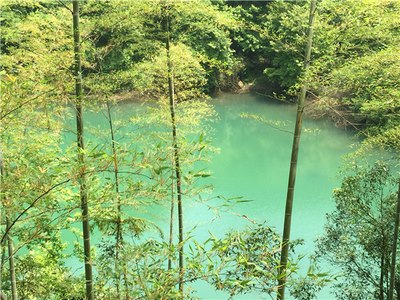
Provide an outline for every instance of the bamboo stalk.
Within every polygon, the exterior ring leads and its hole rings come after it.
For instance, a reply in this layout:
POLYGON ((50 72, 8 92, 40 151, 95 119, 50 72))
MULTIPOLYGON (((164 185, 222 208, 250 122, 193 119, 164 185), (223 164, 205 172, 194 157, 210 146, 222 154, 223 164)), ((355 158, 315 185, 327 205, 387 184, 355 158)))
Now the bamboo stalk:
POLYGON ((90 225, 89 220, 90 220, 88 208, 88 198, 87 194, 86 177, 84 171, 85 167, 84 150, 83 123, 82 98, 82 79, 81 56, 80 41, 79 18, 79 0, 73 0, 73 24, 74 46, 75 74, 76 115, 77 137, 78 163, 80 167, 80 171, 78 175, 78 179, 80 191, 80 197, 82 216, 83 240, 84 254, 86 297, 87 300, 94 300, 92 268, 90 237, 90 225))
MULTIPOLYGON (((283 235, 281 255, 280 265, 278 271, 278 287, 277 300, 283 300, 285 296, 285 288, 287 277, 287 267, 291 227, 291 223, 293 204, 295 184, 299 147, 301 134, 304 105, 307 89, 307 83, 304 82, 300 92, 298 104, 295 128, 292 150, 290 167, 286 203, 283 235)), ((305 51, 305 58, 303 66, 304 68, 304 75, 308 73, 311 55, 313 32, 313 26, 317 0, 312 0, 310 6, 307 43, 305 51)))
POLYGON ((178 217, 178 225, 179 257, 179 289, 183 296, 184 284, 184 261, 183 254, 184 256, 183 233, 183 215, 182 202, 181 175, 180 162, 179 147, 177 137, 177 129, 175 115, 175 102, 174 85, 173 66, 171 58, 170 41, 170 26, 169 13, 167 10, 166 23, 166 34, 167 36, 166 41, 168 76, 169 98, 169 103, 171 119, 172 135, 172 140, 174 155, 176 182, 177 197, 178 217))

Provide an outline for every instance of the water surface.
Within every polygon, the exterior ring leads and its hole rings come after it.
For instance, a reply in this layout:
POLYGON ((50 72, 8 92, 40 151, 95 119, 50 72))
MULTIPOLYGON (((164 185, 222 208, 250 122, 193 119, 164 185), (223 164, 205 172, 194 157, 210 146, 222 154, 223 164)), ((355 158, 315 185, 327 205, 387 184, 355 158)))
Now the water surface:
MULTIPOLYGON (((214 156, 209 167, 213 173, 212 183, 215 187, 215 193, 227 196, 243 196, 252 202, 236 205, 231 214, 227 214, 210 224, 205 220, 199 220, 199 213, 194 209, 186 210, 187 228, 202 223, 203 232, 199 230, 198 236, 207 236, 207 229, 220 235, 229 230, 239 229, 250 224, 243 215, 256 222, 265 222, 281 234, 283 227, 283 220, 293 134, 294 123, 296 115, 296 106, 272 102, 264 98, 246 94, 247 95, 224 95, 212 101, 219 115, 219 121, 215 123, 215 145, 220 148, 220 153, 214 156), (243 113, 260 115, 269 122, 261 122, 251 118, 242 118, 243 113)), ((338 174, 344 155, 348 154, 356 141, 353 135, 335 127, 328 121, 316 121, 305 118, 299 156, 292 222, 292 239, 304 239, 305 243, 297 252, 304 254, 312 254, 314 247, 314 241, 318 235, 322 234, 326 213, 333 209, 332 190, 339 185, 338 174)), ((226 296, 210 291, 198 294, 205 299, 226 299, 226 296)), ((269 299, 269 296, 251 295, 238 296, 233 299, 269 299)), ((334 299, 325 291, 319 295, 318 299, 334 299)))
MULTIPOLYGON (((260 223, 264 222, 281 233, 282 229, 293 134, 292 135, 297 106, 272 102, 264 98, 248 94, 237 95, 225 94, 211 101, 218 114, 218 120, 212 123, 214 134, 213 144, 221 150, 212 156, 211 162, 206 167, 214 174, 206 180, 214 186, 213 196, 236 197, 240 196, 252 201, 235 205, 229 212, 223 213, 219 218, 206 206, 187 199, 184 203, 184 226, 186 231, 196 228, 192 233, 196 240, 206 240, 209 236, 209 231, 219 237, 231 230, 238 230, 252 224, 249 220, 260 223), (264 122, 248 116, 254 114, 261 116, 264 122)), ((356 141, 352 134, 336 128, 328 121, 314 121, 306 118, 304 122, 299 157, 292 223, 292 239, 302 238, 306 243, 297 250, 303 254, 312 254, 314 247, 314 241, 323 231, 326 213, 333 209, 332 190, 340 184, 337 175, 343 156, 352 151, 351 147, 356 141)), ((143 109, 136 103, 124 103, 113 109, 114 118, 119 120, 128 118, 143 109)), ((227 299, 227 295, 221 292, 217 292, 204 283, 197 283, 193 287, 201 299, 227 299)), ((168 233, 168 222, 168 213, 169 207, 157 207, 148 217, 156 221, 168 233)), ((108 127, 104 113, 86 113, 86 123, 104 130, 108 127)), ((269 299, 269 296, 253 294, 234 297, 234 299, 269 299)), ((318 299, 334 299, 325 290, 318 299)))

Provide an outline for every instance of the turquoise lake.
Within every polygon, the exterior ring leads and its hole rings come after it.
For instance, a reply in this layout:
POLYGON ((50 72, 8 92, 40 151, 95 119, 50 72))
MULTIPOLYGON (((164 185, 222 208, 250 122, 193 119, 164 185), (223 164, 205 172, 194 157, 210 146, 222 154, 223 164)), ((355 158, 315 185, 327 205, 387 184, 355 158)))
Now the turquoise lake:
MULTIPOLYGON (((236 204, 228 212, 222 212, 218 218, 206 205, 190 200, 184 201, 184 230, 196 229, 191 233, 195 239, 200 241, 208 239, 210 232, 219 237, 230 230, 239 230, 252 225, 252 221, 265 224, 276 229, 278 233, 282 232, 289 167, 296 109, 295 105, 274 102, 263 97, 249 94, 234 95, 224 94, 210 101, 219 115, 216 122, 211 123, 213 128, 213 145, 219 149, 219 153, 213 154, 210 162, 205 166, 213 175, 205 180, 214 186, 213 194, 228 197, 242 197, 250 202, 236 204), (242 114, 257 114, 267 122, 261 122, 253 118, 245 117, 242 114)), ((307 118, 304 122, 300 148, 292 223, 292 239, 304 239, 304 245, 298 247, 297 254, 311 255, 314 249, 314 240, 324 231, 325 215, 333 209, 332 190, 339 185, 338 171, 343 165, 344 156, 350 153, 358 142, 352 133, 336 128, 329 120, 312 120, 307 118)), ((206 284, 199 282, 191 286, 201 299, 228 299, 228 294, 216 291, 206 284)), ((148 214, 149 219, 153 220, 168 234, 168 207, 160 206, 148 214)), ((114 119, 128 118, 140 109, 138 103, 122 103, 113 109, 114 119)), ((105 113, 85 113, 86 126, 94 126, 100 128, 107 128, 105 113)), ((268 295, 248 294, 235 297, 233 299, 271 299, 268 295)), ((320 293, 318 299, 334 299, 327 289, 320 293)), ((308 260, 305 256, 303 262, 305 270, 308 260)), ((74 127, 71 122, 68 127, 74 127)))

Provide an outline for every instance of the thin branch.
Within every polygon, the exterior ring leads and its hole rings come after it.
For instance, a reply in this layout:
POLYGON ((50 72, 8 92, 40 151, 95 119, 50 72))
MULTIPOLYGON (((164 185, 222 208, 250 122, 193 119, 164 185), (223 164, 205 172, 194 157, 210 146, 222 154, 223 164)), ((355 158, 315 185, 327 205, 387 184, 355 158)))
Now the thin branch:
POLYGON ((72 14, 73 12, 64 2, 60 0, 56 0, 56 2, 60 4, 65 8, 72 14))
POLYGON ((30 102, 35 100, 40 97, 46 94, 55 90, 57 89, 55 88, 48 91, 46 91, 32 98, 25 101, 16 107, 7 112, 0 116, 0 120, 4 119, 6 117, 22 107, 30 102))
POLYGON ((271 99, 281 102, 289 104, 295 104, 295 102, 286 100, 287 99, 283 99, 273 96, 274 95, 270 95, 258 92, 255 92, 255 94, 271 99))
POLYGON ((351 122, 346 118, 343 115, 343 114, 338 111, 332 106, 327 103, 328 102, 324 100, 310 91, 308 92, 314 96, 314 97, 320 101, 324 102, 327 107, 336 114, 342 119, 347 123, 352 126, 352 127, 358 131, 360 131, 360 130, 355 124, 351 122))
MULTIPOLYGON (((34 240, 38 237, 40 233, 39 229, 37 229, 34 234, 31 234, 28 240, 26 240, 13 251, 12 256, 15 256, 23 247, 27 246, 30 242, 34 240)), ((67 215, 73 211, 74 210, 78 208, 79 207, 75 207, 75 208, 68 209, 62 214, 61 214, 53 219, 51 221, 46 224, 49 225, 58 219, 67 215)), ((5 261, 9 259, 10 256, 7 256, 5 261)), ((0 266, 2 267, 5 265, 3 264, 0 266)), ((62 229, 58 229, 59 232, 62 229)))
POLYGON ((276 130, 291 134, 292 135, 295 133, 289 130, 283 129, 277 126, 270 124, 268 120, 262 119, 264 118, 257 116, 259 115, 255 115, 247 114, 244 113, 240 115, 242 116, 240 117, 245 118, 253 119, 262 123, 276 130))
POLYGON ((3 235, 1 240, 0 243, 1 244, 11 229, 26 212, 30 209, 42 198, 48 194, 53 190, 62 185, 67 183, 73 179, 70 178, 56 184, 46 191, 39 196, 26 208, 14 219, 8 227, 3 235))
MULTIPOLYGON (((2 243, 7 235, 11 229, 28 210, 35 206, 36 203, 42 198, 58 187, 69 182, 75 178, 69 178, 65 180, 58 183, 54 185, 32 201, 27 208, 26 208, 12 221, 10 225, 6 230, 1 239, 0 244, 2 243)), ((153 179, 151 177, 144 174, 136 173, 138 172, 123 171, 119 171, 119 173, 122 173, 131 174, 143 176, 149 179, 153 179)), ((115 172, 111 170, 95 170, 93 171, 84 172, 84 174, 87 174, 99 172, 115 172)))

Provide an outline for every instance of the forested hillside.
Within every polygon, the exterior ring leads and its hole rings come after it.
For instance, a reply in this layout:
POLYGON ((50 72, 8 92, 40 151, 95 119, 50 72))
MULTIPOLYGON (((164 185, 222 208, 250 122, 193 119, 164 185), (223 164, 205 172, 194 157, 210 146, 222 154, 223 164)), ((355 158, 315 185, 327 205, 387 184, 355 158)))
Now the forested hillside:
POLYGON ((400 207, 399 175, 400 123, 400 0, 239 1, 213 0, 149 0, 71 1, 5 0, 0 3, 0 66, 1 88, 0 118, 1 206, 0 232, 1 244, 0 296, 13 299, 198 299, 196 282, 206 282, 209 290, 224 291, 223 297, 238 299, 247 294, 284 299, 286 295, 295 299, 318 299, 318 293, 326 286, 332 287, 332 299, 400 299, 400 285, 397 248, 400 207), (296 128, 287 128, 285 123, 242 111, 239 122, 244 116, 294 136, 292 156, 280 164, 290 168, 286 213, 279 216, 285 224, 283 238, 274 228, 282 225, 252 222, 252 216, 242 215, 252 226, 197 240, 195 228, 187 228, 185 221, 193 217, 186 203, 200 203, 218 215, 237 205, 252 205, 245 195, 216 195, 210 182, 212 158, 219 152, 213 141, 214 124, 220 120, 212 99, 226 93, 262 95, 263 103, 280 103, 280 109, 289 111, 297 104, 296 128), (290 222, 297 162, 304 113, 307 119, 327 120, 342 131, 354 134, 360 142, 348 158, 340 187, 333 192, 333 211, 328 211, 324 232, 317 243, 307 271, 295 251, 302 241, 290 239, 290 222), (333 272, 322 270, 327 262, 335 268, 333 272), (168 228, 162 228, 158 220, 168 219, 168 228), (106 121, 97 121, 93 115, 102 117, 106 121))
MULTIPOLYGON (((211 95, 219 91, 238 91, 244 83, 265 94, 277 94, 293 101, 300 82, 307 23, 307 2, 217 1, 176 1, 172 10, 171 29, 175 68, 178 78, 176 91, 182 99, 211 95)), ((317 115, 328 114, 340 124, 360 126, 384 126, 392 129, 396 125, 398 112, 399 28, 399 1, 341 1, 339 6, 336 1, 324 0, 319 4, 315 30, 311 71, 308 75, 317 115)), ((92 93, 107 92, 111 94, 129 92, 146 97, 157 97, 162 93, 165 53, 160 50, 164 47, 161 5, 155 5, 153 1, 112 1, 104 3, 89 1, 82 4, 83 72, 86 78, 85 89, 92 93)), ((70 41, 71 29, 68 10, 59 2, 7 1, 2 8, 2 35, 3 73, 14 77, 24 66, 24 72, 32 71, 36 65, 42 67, 41 72, 50 77, 61 77, 60 72, 71 64, 72 46, 70 41)), ((382 131, 375 127, 374 133, 382 131)))

